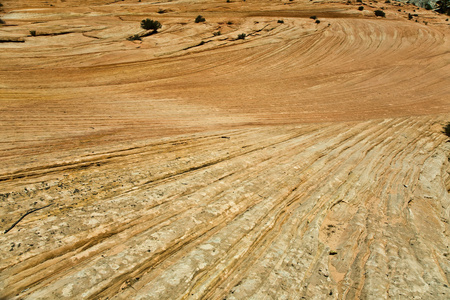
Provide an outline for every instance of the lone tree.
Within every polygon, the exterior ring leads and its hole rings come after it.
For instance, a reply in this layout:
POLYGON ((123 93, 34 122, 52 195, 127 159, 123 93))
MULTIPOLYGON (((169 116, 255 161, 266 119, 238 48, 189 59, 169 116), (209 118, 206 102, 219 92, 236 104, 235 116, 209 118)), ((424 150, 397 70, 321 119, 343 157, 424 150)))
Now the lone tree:
POLYGON ((146 30, 153 30, 153 33, 156 33, 158 29, 160 29, 162 26, 160 22, 150 19, 147 18, 147 19, 141 21, 141 28, 145 29, 146 30))

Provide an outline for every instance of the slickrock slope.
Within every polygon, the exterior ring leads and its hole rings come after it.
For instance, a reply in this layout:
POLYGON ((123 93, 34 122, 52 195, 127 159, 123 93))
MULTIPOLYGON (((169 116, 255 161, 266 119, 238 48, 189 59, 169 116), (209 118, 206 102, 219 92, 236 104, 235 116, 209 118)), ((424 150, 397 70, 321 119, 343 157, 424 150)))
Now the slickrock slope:
POLYGON ((160 1, 42 1, 2 0, 0 36, 0 127, 0 299, 450 299, 450 144, 441 129, 450 119, 450 31, 447 17, 399 3, 336 3, 301 1, 160 1), (143 32, 139 22, 147 16, 164 24, 158 33, 134 41, 126 38, 143 32), (384 7, 386 18, 376 18, 373 11, 384 7), (207 19, 205 23, 193 23, 199 13, 207 19), (241 33, 248 34, 244 40, 236 38, 241 33))

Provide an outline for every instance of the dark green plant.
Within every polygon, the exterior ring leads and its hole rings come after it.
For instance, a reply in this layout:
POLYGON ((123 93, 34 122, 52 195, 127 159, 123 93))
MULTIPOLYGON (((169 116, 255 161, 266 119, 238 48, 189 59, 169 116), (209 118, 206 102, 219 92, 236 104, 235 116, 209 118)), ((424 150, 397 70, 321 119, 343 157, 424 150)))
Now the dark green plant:
POLYGON ((320 20, 317 19, 315 22, 316 24, 320 24, 320 20))
POLYGON ((311 17, 309 18, 314 20, 318 17, 316 16, 310 16, 311 17))
POLYGON ((36 32, 37 31, 33 30, 28 31, 30 32, 31 36, 36 36, 36 32))
POLYGON ((277 23, 284 24, 284 21, 282 20, 278 20, 277 23))
POLYGON ((433 8, 430 3, 426 3, 424 6, 425 9, 428 10, 432 10, 433 8))
POLYGON ((359 6, 358 9, 359 11, 363 11, 364 9, 364 7, 363 6, 359 6))
POLYGON ((146 30, 152 30, 156 33, 158 29, 160 29, 162 26, 160 22, 150 19, 147 18, 147 19, 141 21, 141 28, 145 29, 146 30))
POLYGON ((238 35, 237 39, 245 39, 247 35, 244 33, 242 33, 238 35))
POLYGON ((444 132, 449 138, 450 136, 450 122, 448 123, 444 126, 444 132))
POLYGON ((205 22, 207 20, 205 18, 200 15, 198 15, 195 20, 195 23, 205 22))
POLYGON ((385 12, 381 10, 375 10, 374 12, 376 16, 385 17, 385 12))

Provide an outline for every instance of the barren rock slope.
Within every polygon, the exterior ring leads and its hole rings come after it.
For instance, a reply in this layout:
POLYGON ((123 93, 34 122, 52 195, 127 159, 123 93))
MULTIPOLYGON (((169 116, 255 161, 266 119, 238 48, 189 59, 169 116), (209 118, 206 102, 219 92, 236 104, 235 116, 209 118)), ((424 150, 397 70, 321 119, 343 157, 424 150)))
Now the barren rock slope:
POLYGON ((450 187, 449 144, 441 129, 450 119, 450 28, 446 17, 408 5, 379 3, 355 4, 300 1, 160 1, 22 1, 2 0, 0 36, 0 157, 0 299, 450 299, 450 187), (158 33, 131 42, 126 38, 142 32, 139 22, 147 16, 164 24, 158 33), (373 11, 383 7, 387 18, 376 18, 373 11), (199 13, 207 19, 205 23, 193 23, 199 13), (408 13, 418 14, 408 21, 408 13))

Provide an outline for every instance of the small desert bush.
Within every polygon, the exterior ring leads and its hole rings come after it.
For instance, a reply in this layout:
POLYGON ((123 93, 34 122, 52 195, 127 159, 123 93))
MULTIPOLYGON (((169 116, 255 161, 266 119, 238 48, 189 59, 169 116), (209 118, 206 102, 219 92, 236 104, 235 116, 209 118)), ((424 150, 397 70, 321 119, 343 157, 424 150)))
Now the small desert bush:
POLYGON ((207 20, 205 18, 200 15, 198 15, 195 20, 195 23, 205 22, 207 20))
POLYGON ((449 138, 450 136, 450 122, 448 123, 444 126, 444 132, 449 138))
POLYGON ((316 25, 317 24, 320 24, 320 20, 316 19, 318 20, 315 20, 316 25))
POLYGON ((29 31, 31 36, 36 36, 36 31, 35 30, 31 30, 29 31))
POLYGON ((141 36, 138 34, 134 34, 136 35, 133 35, 127 38, 127 40, 132 41, 137 40, 141 40, 141 36))
POLYGON ((277 23, 282 24, 284 24, 284 21, 282 20, 278 20, 277 23))
POLYGON ((317 19, 317 16, 310 16, 310 19, 314 19, 313 20, 317 19))
POLYGON ((242 33, 238 35, 237 39, 245 39, 247 35, 244 33, 242 33))
POLYGON ((363 11, 364 9, 364 7, 363 6, 359 6, 358 9, 359 11, 363 11))
POLYGON ((155 32, 162 27, 161 23, 157 21, 150 19, 147 18, 147 19, 141 21, 141 28, 145 29, 146 30, 152 30, 155 32))
POLYGON ((375 10, 374 12, 376 16, 385 17, 385 12, 381 10, 375 10))

